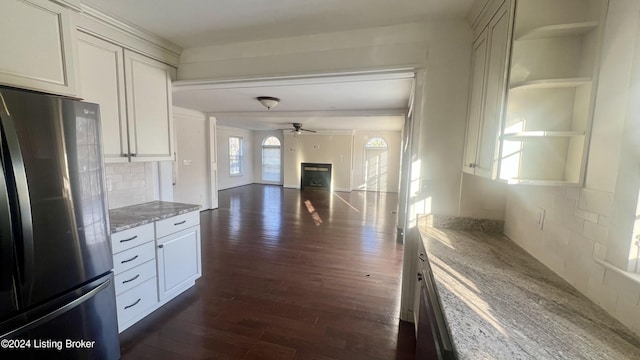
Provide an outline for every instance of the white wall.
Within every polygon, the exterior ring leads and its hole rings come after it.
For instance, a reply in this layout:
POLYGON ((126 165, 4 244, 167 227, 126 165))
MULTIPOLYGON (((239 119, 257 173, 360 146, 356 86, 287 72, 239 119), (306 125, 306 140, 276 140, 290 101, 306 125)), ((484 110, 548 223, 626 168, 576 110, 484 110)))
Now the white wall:
POLYGON ((203 209, 209 208, 209 188, 208 184, 209 178, 208 155, 208 123, 206 114, 196 111, 173 106, 176 159, 174 170, 174 201, 201 205, 203 209))
POLYGON ((386 166, 385 183, 385 187, 380 189, 380 191, 389 192, 398 192, 399 182, 400 166, 401 132, 388 132, 381 131, 377 132, 365 131, 357 131, 353 138, 354 143, 353 150, 353 190, 363 190, 365 185, 365 145, 372 137, 381 137, 388 143, 388 150, 386 156, 387 161, 386 166))
POLYGON ((217 126, 217 143, 218 185, 218 189, 221 190, 253 183, 254 178, 253 163, 253 133, 249 130, 231 127, 221 126, 217 126), (229 136, 239 136, 243 138, 243 151, 242 176, 229 176, 229 136))
POLYGON ((640 94, 640 2, 633 0, 610 0, 602 56, 585 186, 581 188, 565 187, 509 186, 506 214, 505 234, 636 333, 640 335, 640 282, 632 280, 619 269, 627 270, 629 264, 629 251, 631 247, 631 235, 640 180, 640 153, 637 140, 640 134, 638 98, 640 94), (547 211, 543 230, 535 227, 537 209, 547 211))
POLYGON ((287 134, 284 135, 284 187, 295 188, 299 188, 301 175, 300 168, 300 164, 304 162, 319 163, 328 163, 332 164, 332 182, 334 191, 351 191, 352 149, 352 135, 337 132, 333 134, 303 134, 299 135, 287 134))
POLYGON ((463 154, 469 84, 472 35, 471 30, 464 20, 428 23, 426 28, 428 57, 422 85, 416 102, 417 140, 415 136, 418 158, 413 160, 414 169, 419 169, 421 176, 411 175, 413 180, 419 183, 420 194, 415 201, 419 206, 414 212, 432 213, 443 215, 459 215, 459 205, 460 175, 463 154))
POLYGON ((423 65, 426 56, 425 45, 427 26, 423 23, 414 23, 401 25, 379 27, 366 29, 264 40, 186 49, 182 52, 178 74, 178 80, 252 77, 349 71, 376 68, 401 67, 423 65))
POLYGON ((263 184, 271 184, 282 185, 283 172, 284 144, 283 132, 280 130, 275 130, 273 131, 254 131, 253 133, 254 145, 253 143, 254 155, 253 154, 254 162, 253 167, 254 177, 254 183, 263 184), (270 136, 274 136, 280 140, 281 146, 281 181, 277 182, 268 182, 262 180, 262 144, 263 140, 270 136))

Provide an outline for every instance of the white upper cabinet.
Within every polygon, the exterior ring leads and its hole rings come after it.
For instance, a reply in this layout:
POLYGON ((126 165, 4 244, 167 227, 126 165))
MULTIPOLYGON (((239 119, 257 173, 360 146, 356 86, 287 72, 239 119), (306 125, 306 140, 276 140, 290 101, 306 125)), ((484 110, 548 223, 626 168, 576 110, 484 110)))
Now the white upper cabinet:
POLYGON ((127 103, 132 105, 127 107, 127 114, 129 122, 129 150, 133 161, 148 161, 171 160, 173 153, 173 121, 171 107, 172 101, 171 96, 172 92, 171 83, 173 68, 157 61, 130 51, 125 50, 125 75, 127 91, 127 103))
POLYGON ((76 96, 74 61, 74 44, 75 40, 74 27, 71 10, 47 0, 3 0, 0 4, 0 13, 2 17, 0 24, 0 47, 2 54, 0 58, 0 83, 7 85, 63 95, 76 96))
POLYGON ((496 9, 490 14, 482 14, 489 21, 485 24, 476 25, 482 28, 473 45, 472 62, 472 75, 471 80, 463 171, 488 178, 496 178, 498 173, 500 146, 499 134, 502 121, 507 80, 507 61, 510 48, 511 30, 511 6, 512 2, 492 1, 486 9, 496 9))
POLYGON ((100 111, 102 127, 103 149, 104 156, 106 162, 126 161, 128 152, 126 104, 124 77, 124 64, 123 49, 118 46, 86 34, 79 32, 78 36, 79 80, 81 96, 87 101, 100 104, 100 111))
POLYGON ((606 7, 606 0, 517 0, 507 108, 503 129, 503 145, 500 170, 500 178, 511 183, 552 184, 568 184, 579 185, 583 183, 595 93, 595 89, 602 24, 606 7))
POLYGON ((173 141, 171 101, 171 80, 175 75, 175 69, 167 65, 88 34, 78 32, 78 53, 81 97, 88 101, 100 104, 103 136, 105 162, 150 161, 173 160, 173 141))

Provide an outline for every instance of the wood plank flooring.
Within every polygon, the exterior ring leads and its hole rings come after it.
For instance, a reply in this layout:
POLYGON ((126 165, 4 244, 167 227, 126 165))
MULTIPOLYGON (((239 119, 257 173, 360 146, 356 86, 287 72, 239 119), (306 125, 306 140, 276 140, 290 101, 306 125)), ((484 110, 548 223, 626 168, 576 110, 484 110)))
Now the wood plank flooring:
POLYGON ((318 191, 301 191, 266 185, 249 185, 220 192, 219 210, 201 212, 203 276, 193 288, 121 334, 122 359, 413 359, 415 346, 413 324, 399 322, 402 245, 396 242, 396 194, 363 192, 333 193, 318 191))

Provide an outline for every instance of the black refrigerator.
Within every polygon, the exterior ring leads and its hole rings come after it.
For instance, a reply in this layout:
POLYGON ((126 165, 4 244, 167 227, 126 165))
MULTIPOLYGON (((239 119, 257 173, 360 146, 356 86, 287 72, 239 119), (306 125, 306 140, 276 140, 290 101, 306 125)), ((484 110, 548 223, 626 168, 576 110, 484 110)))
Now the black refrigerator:
POLYGON ((0 358, 118 359, 120 354, 117 325, 112 256, 108 230, 108 219, 104 188, 102 152, 100 142, 100 118, 98 105, 66 98, 4 87, 0 88, 0 253, 0 358))

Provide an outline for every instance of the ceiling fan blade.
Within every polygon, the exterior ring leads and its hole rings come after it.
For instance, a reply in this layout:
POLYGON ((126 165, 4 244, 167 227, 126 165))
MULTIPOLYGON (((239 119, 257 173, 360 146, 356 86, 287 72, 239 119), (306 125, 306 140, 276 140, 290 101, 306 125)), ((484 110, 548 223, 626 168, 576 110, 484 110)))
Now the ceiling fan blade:
POLYGON ((310 130, 301 128, 300 130, 303 131, 315 133, 318 131, 312 130, 310 130))

